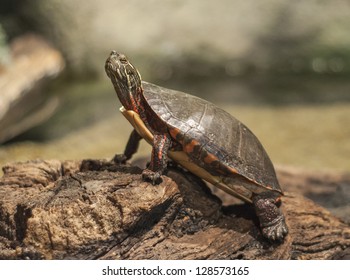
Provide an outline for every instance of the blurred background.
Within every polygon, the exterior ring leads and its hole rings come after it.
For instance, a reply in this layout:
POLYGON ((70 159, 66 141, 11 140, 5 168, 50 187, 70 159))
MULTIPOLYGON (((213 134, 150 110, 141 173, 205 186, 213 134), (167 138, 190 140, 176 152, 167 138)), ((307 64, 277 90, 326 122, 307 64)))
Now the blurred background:
MULTIPOLYGON (((200 96, 222 107, 244 123, 258 136, 275 164, 293 166, 313 170, 350 170, 350 2, 340 0, 326 1, 320 0, 298 1, 256 0, 187 1, 181 0, 164 1, 108 0, 0 0, 0 166, 8 162, 39 158, 52 159, 110 158, 116 153, 122 152, 132 128, 118 111, 120 103, 109 80, 104 73, 104 62, 112 49, 126 54, 147 81, 200 96)), ((149 146, 142 144, 140 156, 149 154, 149 146)))

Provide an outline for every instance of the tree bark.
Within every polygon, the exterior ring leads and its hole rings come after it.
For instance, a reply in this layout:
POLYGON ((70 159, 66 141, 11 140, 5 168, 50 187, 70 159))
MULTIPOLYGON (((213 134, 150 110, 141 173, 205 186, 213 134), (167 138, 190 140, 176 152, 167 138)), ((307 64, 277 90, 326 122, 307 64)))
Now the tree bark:
MULTIPOLYGON (((141 180, 141 169, 128 165, 116 165, 104 160, 65 161, 61 162, 56 160, 46 161, 37 160, 24 163, 15 163, 4 166, 4 175, 0 180, 0 259, 7 259, 345 259, 350 258, 350 226, 324 208, 304 197, 297 187, 293 187, 293 179, 299 187, 301 176, 286 169, 279 173, 281 184, 287 186, 287 191, 282 204, 290 232, 283 243, 271 244, 262 237, 255 214, 251 205, 240 203, 230 204, 230 196, 221 196, 226 206, 209 189, 200 179, 182 170, 170 168, 166 176, 162 176, 162 183, 154 186, 141 180)), ((309 181, 316 185, 314 178, 305 175, 307 187, 309 181)))

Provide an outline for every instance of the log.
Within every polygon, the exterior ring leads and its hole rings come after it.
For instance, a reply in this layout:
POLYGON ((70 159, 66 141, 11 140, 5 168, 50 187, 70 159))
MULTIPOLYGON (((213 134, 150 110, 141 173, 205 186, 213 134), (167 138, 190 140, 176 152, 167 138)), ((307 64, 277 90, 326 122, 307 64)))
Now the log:
POLYGON ((258 222, 251 205, 240 203, 223 206, 221 199, 214 195, 202 180, 183 170, 172 167, 162 179, 162 183, 154 186, 141 180, 141 168, 129 165, 117 165, 106 160, 61 161, 55 160, 38 160, 22 163, 11 163, 3 167, 4 174, 0 181, 0 259, 7 259, 346 259, 350 258, 350 226, 297 191, 292 191, 290 184, 283 201, 283 208, 290 232, 283 243, 270 243, 263 238, 258 226, 258 222))

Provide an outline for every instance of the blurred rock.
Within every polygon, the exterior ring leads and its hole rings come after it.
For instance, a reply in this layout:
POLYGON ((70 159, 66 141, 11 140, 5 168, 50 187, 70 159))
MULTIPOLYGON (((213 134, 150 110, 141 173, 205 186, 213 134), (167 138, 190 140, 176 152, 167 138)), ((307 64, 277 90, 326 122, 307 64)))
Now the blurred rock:
POLYGON ((10 61, 10 57, 9 50, 6 40, 7 40, 6 35, 3 29, 1 23, 0 26, 0 74, 4 69, 5 67, 9 65, 10 61))
POLYGON ((43 86, 50 80, 58 75, 64 69, 64 61, 62 56, 59 51, 50 46, 43 38, 35 35, 26 35, 14 40, 10 45, 11 59, 11 63, 0 74, 0 143, 12 138, 32 127, 42 122, 51 116, 58 104, 58 99, 48 94, 43 90, 43 86))
POLYGON ((350 40, 348 34, 350 26, 350 5, 345 1, 297 1, 255 0, 239 1, 224 0, 219 3, 212 1, 168 1, 154 0, 145 2, 114 0, 95 1, 89 0, 43 0, 33 1, 23 0, 16 10, 22 19, 55 43, 64 53, 70 65, 77 72, 95 71, 103 75, 103 63, 110 50, 115 49, 139 60, 143 59, 148 62, 149 71, 157 78, 168 79, 174 73, 179 73, 179 69, 172 69, 174 65, 182 70, 185 77, 190 73, 197 75, 205 75, 218 74, 218 68, 228 75, 236 76, 246 73, 252 69, 261 71, 335 73, 347 71, 350 58, 350 40), (214 67, 203 67, 203 63, 214 67))

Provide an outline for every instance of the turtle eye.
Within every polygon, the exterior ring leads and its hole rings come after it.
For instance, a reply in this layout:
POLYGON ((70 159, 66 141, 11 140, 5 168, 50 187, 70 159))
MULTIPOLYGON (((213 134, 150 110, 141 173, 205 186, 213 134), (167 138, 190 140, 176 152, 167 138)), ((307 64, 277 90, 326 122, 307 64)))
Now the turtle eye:
POLYGON ((120 55, 119 58, 120 62, 124 63, 122 64, 127 64, 128 63, 127 59, 125 55, 120 55))

